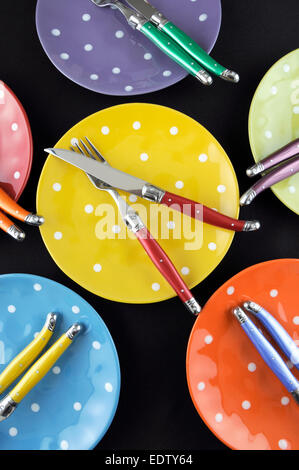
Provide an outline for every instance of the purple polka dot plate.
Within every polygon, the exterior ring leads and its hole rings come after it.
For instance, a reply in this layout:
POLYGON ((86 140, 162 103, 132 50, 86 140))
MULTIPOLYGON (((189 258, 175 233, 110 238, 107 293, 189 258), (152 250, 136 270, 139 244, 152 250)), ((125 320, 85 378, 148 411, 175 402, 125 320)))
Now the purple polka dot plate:
MULTIPOLYGON (((65 75, 73 81, 84 87, 94 91, 110 95, 137 95, 163 89, 177 82, 186 76, 187 72, 175 63, 139 32, 131 28, 118 10, 109 8, 99 8, 89 0, 51 0, 38 0, 36 14, 36 22, 39 38, 46 53, 55 66, 65 75)), ((190 36, 203 48, 209 53, 212 49, 218 36, 221 22, 221 0, 152 0, 152 4, 157 7, 172 21, 190 36)))

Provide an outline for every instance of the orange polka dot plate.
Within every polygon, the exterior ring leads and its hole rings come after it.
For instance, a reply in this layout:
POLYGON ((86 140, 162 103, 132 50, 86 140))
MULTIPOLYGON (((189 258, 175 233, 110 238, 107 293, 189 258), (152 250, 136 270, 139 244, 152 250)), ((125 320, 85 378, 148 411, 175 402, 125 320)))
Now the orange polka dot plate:
MULTIPOLYGON (((263 360, 232 313, 232 308, 250 299, 261 305, 275 317, 295 341, 299 344, 299 314, 298 305, 299 259, 278 259, 249 267, 233 277, 215 292, 206 304, 194 325, 189 340, 186 365, 189 390, 194 404, 201 417, 214 434, 230 448, 241 450, 272 450, 299 449, 298 423, 299 407, 285 388, 263 360)), ((268 335, 267 337, 287 363, 299 381, 299 371, 288 361, 268 335)))

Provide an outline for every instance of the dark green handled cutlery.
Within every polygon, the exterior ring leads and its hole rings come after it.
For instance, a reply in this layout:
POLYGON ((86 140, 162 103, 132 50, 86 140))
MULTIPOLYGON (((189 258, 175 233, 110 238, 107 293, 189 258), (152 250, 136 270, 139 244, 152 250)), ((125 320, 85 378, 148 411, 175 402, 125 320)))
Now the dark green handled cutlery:
POLYGON ((239 80, 239 75, 235 72, 228 69, 219 64, 211 57, 195 42, 190 37, 171 22, 160 12, 155 8, 146 0, 125 0, 133 9, 129 8, 119 0, 90 0, 99 7, 112 6, 117 7, 125 17, 130 26, 138 30, 151 40, 154 44, 197 79, 204 85, 212 85, 212 78, 206 70, 228 81, 237 83, 239 80))

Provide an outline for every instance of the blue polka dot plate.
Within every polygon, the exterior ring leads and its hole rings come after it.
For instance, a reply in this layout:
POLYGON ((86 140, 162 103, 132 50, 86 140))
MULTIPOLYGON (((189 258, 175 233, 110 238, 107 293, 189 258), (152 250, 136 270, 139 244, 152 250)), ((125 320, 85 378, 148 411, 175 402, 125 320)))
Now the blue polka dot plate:
POLYGON ((107 327, 94 309, 76 293, 58 283, 42 277, 26 274, 8 274, 0 276, 0 372, 4 369, 11 360, 31 342, 35 335, 43 326, 47 313, 56 311, 59 315, 54 333, 47 347, 51 346, 73 323, 78 322, 85 327, 74 343, 58 360, 55 365, 48 373, 24 399, 10 418, 0 423, 0 449, 5 450, 85 450, 94 448, 109 428, 117 407, 120 389, 120 370, 116 349, 107 327))

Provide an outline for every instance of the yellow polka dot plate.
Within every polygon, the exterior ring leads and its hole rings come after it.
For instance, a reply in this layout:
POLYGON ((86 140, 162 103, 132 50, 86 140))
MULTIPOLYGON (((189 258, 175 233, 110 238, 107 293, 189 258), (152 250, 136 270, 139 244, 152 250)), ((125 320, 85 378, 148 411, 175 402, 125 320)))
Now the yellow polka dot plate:
MULTIPOLYGON (((271 67, 262 80, 255 93, 251 106, 249 116, 249 136, 251 148, 256 163, 293 140, 299 137, 299 48, 283 57, 271 67)), ((297 214, 299 214, 299 174, 297 173, 273 186, 272 189, 275 195, 289 208, 297 214)))
MULTIPOLYGON (((49 155, 42 171, 37 192, 37 209, 45 218, 46 222, 40 229, 47 248, 58 266, 71 278, 80 285, 95 294, 115 301, 133 303, 147 303, 165 300, 174 296, 174 292, 155 267, 133 234, 130 234, 118 215, 115 204, 109 194, 94 187, 82 171, 54 157, 49 155)), ((120 105, 97 112, 77 124, 61 138, 55 147, 69 149, 70 145, 87 135, 112 166, 163 188, 202 203, 232 217, 239 217, 239 194, 237 180, 230 160, 220 145, 210 133, 196 121, 177 111, 161 106, 137 103, 120 105)), ((207 225, 164 207, 120 192, 129 204, 138 212, 149 229, 173 262, 189 288, 194 287, 216 268, 230 247, 234 232, 207 225)))

